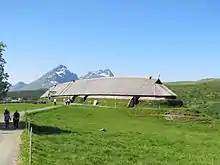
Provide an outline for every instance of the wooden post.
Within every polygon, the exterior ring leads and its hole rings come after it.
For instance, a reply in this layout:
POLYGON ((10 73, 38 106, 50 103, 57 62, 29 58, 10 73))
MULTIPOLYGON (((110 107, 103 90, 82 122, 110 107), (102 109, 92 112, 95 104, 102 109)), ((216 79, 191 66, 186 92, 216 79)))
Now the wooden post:
POLYGON ((26 107, 25 110, 25 114, 24 112, 25 118, 26 128, 27 130, 27 118, 26 111, 26 107))
POLYGON ((25 123, 26 125, 26 129, 28 129, 28 123, 27 118, 25 123))
POLYGON ((32 126, 30 129, 30 144, 29 148, 30 146, 29 151, 29 165, 33 164, 32 163, 32 126))
POLYGON ((30 132, 30 120, 28 123, 28 135, 30 132))
POLYGON ((115 109, 116 107, 116 95, 115 97, 115 109))

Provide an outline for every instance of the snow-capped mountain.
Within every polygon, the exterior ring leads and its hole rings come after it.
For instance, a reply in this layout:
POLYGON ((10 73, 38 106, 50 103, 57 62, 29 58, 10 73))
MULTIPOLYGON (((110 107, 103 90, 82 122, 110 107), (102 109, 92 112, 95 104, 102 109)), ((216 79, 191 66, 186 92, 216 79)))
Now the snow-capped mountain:
POLYGON ((114 77, 114 76, 110 69, 103 69, 105 70, 99 69, 101 70, 94 71, 90 72, 92 71, 89 72, 85 75, 79 78, 82 79, 88 79, 95 78, 110 77, 114 77))
POLYGON ((48 72, 38 79, 34 81, 29 84, 27 84, 22 88, 18 90, 34 90, 44 88, 48 88, 54 85, 61 83, 68 82, 74 80, 78 80, 78 76, 76 74, 69 71, 66 66, 62 65, 59 65, 59 66, 55 68, 48 72))
POLYGON ((76 74, 69 71, 66 66, 62 65, 59 66, 55 68, 51 71, 42 76, 40 79, 43 79, 44 82, 43 83, 41 86, 43 87, 41 88, 47 88, 60 83, 68 82, 74 80, 78 80, 78 76, 76 74))
MULTIPOLYGON (((35 90, 44 88, 48 88, 57 84, 67 82, 74 80, 78 80, 79 79, 77 75, 77 74, 71 72, 67 67, 63 65, 59 65, 59 66, 55 68, 48 72, 38 79, 28 84, 23 83, 25 82, 20 82, 15 85, 12 86, 10 90, 11 91, 32 90, 35 90)), ((100 78, 102 77, 112 77, 114 76, 110 69, 106 69, 102 70, 101 69, 93 72, 89 72, 85 75, 80 78, 82 79, 100 78)))

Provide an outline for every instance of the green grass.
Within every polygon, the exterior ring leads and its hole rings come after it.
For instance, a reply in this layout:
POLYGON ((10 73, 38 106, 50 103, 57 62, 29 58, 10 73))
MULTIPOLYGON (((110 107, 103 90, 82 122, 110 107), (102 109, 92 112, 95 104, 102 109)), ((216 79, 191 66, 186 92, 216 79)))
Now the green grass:
MULTIPOLYGON (((220 121, 211 117, 220 118, 220 79, 211 79, 192 82, 180 82, 166 83, 167 86, 177 94, 179 99, 183 100, 185 106, 180 108, 161 106, 151 106, 143 104, 139 104, 136 108, 125 108, 129 100, 101 99, 97 99, 100 105, 114 107, 116 102, 117 109, 111 109, 94 107, 74 106, 64 108, 60 108, 56 110, 40 113, 30 115, 35 132, 33 136, 34 142, 33 165, 44 164, 50 165, 93 164, 135 164, 170 165, 174 164, 185 165, 195 165, 199 164, 203 165, 216 165, 220 164, 219 151, 220 145, 219 141, 220 129, 220 121), (167 121, 160 117, 153 117, 150 115, 159 115, 168 112, 184 115, 188 118, 180 118, 174 121, 167 121), (102 138, 99 134, 98 129, 103 127, 109 129, 102 138)), ((24 133, 22 136, 21 159, 24 165, 28 163, 28 154, 27 150, 28 146, 28 138, 24 133)), ((76 102, 86 104, 92 104, 94 99, 89 99, 84 103, 77 97, 76 102)))
POLYGON ((19 103, 15 104, 17 103, 13 104, 15 103, 11 103, 9 104, 0 104, 0 114, 3 113, 5 108, 9 108, 8 109, 11 113, 15 111, 15 110, 22 111, 26 109, 26 110, 30 110, 34 109, 41 108, 53 105, 51 103, 45 104, 27 104, 19 103))
POLYGON ((22 133, 21 137, 22 141, 21 139, 20 150, 20 157, 19 155, 20 160, 19 161, 23 163, 20 165, 26 164, 24 165, 29 165, 29 137, 27 133, 27 130, 26 130, 22 133))
MULTIPOLYGON (((162 165, 207 165, 220 164, 220 144, 219 140, 220 132, 220 124, 218 120, 211 120, 206 123, 198 122, 201 118, 186 120, 167 121, 160 117, 151 117, 139 112, 139 117, 133 113, 134 109, 120 108, 114 109, 80 106, 71 106, 29 115, 33 123, 33 165, 39 165, 43 164, 48 165, 89 165, 122 164, 127 165, 131 164, 162 165), (106 128, 107 132, 101 137, 98 131, 101 128, 106 128)), ((28 160, 27 155, 28 144, 27 138, 23 138, 21 157, 22 165, 26 165, 28 160)))
POLYGON ((220 118, 220 80, 218 79, 210 79, 206 80, 202 80, 195 82, 187 84, 188 85, 181 83, 178 82, 174 83, 168 83, 167 86, 178 95, 181 100, 183 100, 185 107, 186 107, 190 108, 192 112, 195 111, 199 111, 208 115, 218 118, 220 118), (212 103, 214 102, 215 104, 212 103))

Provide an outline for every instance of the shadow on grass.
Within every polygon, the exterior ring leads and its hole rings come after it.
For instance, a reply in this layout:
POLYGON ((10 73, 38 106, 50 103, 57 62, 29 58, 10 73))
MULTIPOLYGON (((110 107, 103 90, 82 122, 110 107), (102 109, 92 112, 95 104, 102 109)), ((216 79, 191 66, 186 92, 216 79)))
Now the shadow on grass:
POLYGON ((31 124, 31 125, 33 129, 33 133, 40 135, 44 135, 57 134, 67 134, 74 133, 74 132, 67 130, 63 130, 57 127, 51 126, 45 126, 33 124, 31 124))
MULTIPOLYGON (((47 126, 37 125, 33 123, 31 124, 34 135, 35 134, 43 135, 43 134, 47 135, 54 134, 60 134, 67 133, 65 134, 76 133, 68 130, 63 130, 57 127, 51 126, 47 126)), ((0 130, 5 131, 14 131, 15 129, 14 130, 13 122, 10 122, 9 127, 10 128, 5 128, 5 124, 4 122, 0 122, 0 130)), ((27 128, 26 122, 22 121, 20 121, 19 124, 19 128, 15 130, 17 130, 23 130, 27 128)))

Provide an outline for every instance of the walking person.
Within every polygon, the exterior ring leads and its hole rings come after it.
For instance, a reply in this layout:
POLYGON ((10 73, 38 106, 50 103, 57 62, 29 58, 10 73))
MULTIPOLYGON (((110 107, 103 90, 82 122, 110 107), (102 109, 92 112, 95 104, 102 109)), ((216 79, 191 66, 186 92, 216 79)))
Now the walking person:
POLYGON ((5 108, 4 117, 5 124, 5 128, 9 128, 9 121, 11 120, 10 113, 7 108, 5 108))
POLYGON ((18 129, 19 123, 20 115, 17 110, 16 111, 13 116, 13 121, 15 130, 16 129, 18 129))
POLYGON ((70 98, 68 98, 68 105, 70 105, 70 98))
POLYGON ((56 107, 56 97, 54 100, 54 104, 56 107))

